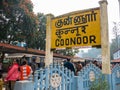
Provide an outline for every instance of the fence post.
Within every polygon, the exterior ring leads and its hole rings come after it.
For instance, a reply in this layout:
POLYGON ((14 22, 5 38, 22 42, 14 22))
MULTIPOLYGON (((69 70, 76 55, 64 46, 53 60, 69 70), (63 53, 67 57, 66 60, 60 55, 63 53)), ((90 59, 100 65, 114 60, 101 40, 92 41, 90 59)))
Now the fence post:
POLYGON ((112 87, 112 74, 108 74, 107 77, 107 81, 109 85, 109 89, 112 90, 113 90, 112 87))
POLYGON ((115 73, 112 73, 112 90, 116 90, 115 83, 115 73))
POLYGON ((33 75, 31 73, 30 76, 28 80, 31 81, 33 81, 33 75))
POLYGON ((34 79, 34 90, 37 90, 38 87, 37 86, 38 82, 37 84, 38 78, 38 71, 39 73, 38 69, 36 72, 35 70, 34 79))
POLYGON ((84 90, 83 87, 83 81, 82 77, 78 76, 74 76, 73 81, 75 83, 71 84, 74 86, 72 86, 72 90, 84 90))

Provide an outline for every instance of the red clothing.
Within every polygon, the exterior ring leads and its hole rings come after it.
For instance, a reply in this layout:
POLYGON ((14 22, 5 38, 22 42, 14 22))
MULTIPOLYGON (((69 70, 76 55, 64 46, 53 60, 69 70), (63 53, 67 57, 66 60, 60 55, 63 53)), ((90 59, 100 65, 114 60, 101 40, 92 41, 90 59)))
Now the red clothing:
POLYGON ((32 72, 32 70, 30 66, 28 65, 24 65, 20 67, 20 80, 27 80, 32 72))
POLYGON ((5 80, 10 81, 15 81, 19 79, 19 70, 18 72, 19 65, 16 63, 14 63, 9 70, 7 74, 7 78, 6 76, 5 80))

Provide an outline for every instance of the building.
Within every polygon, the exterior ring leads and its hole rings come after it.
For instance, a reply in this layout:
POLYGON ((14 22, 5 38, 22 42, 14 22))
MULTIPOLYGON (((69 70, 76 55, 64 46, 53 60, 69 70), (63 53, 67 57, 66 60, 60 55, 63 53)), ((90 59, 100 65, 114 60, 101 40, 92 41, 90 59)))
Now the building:
POLYGON ((120 48, 114 52, 113 55, 113 60, 110 62, 115 64, 117 63, 120 63, 120 48))
POLYGON ((113 55, 113 59, 120 59, 120 48, 114 52, 113 55))

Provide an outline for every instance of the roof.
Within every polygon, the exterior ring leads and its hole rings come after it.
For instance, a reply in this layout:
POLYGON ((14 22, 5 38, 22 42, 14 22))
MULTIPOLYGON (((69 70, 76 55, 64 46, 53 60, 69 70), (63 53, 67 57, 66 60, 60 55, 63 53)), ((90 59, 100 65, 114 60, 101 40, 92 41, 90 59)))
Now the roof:
MULTIPOLYGON (((45 51, 37 50, 35 49, 22 47, 9 44, 4 43, 0 43, 0 52, 9 53, 7 54, 16 53, 23 53, 30 54, 41 55, 45 56, 45 51)), ((67 58, 71 58, 68 56, 66 56, 54 53, 53 55, 54 57, 67 58)))
POLYGON ((120 49, 119 47, 118 49, 113 52, 113 54, 119 51, 120 49))
POLYGON ((22 58, 23 56, 30 57, 35 57, 33 56, 38 57, 45 57, 42 55, 38 55, 32 54, 20 53, 14 53, 12 54, 7 54, 6 53, 5 58, 22 58))
POLYGON ((32 53, 37 54, 43 54, 44 56, 45 52, 43 51, 37 50, 29 48, 22 47, 9 44, 4 43, 0 43, 0 51, 6 53, 25 53, 34 54, 32 53))
POLYGON ((112 60, 111 62, 120 62, 120 59, 114 59, 116 60, 112 60))

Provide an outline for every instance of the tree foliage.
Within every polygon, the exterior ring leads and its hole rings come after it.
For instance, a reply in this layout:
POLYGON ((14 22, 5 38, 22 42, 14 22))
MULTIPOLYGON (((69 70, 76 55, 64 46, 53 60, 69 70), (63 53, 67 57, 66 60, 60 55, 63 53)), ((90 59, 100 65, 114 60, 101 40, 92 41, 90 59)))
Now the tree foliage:
POLYGON ((104 77, 106 76, 102 75, 100 76, 99 77, 99 78, 92 82, 91 87, 90 85, 90 90, 110 90, 110 88, 109 84, 107 80, 108 79, 104 77))
POLYGON ((0 42, 2 42, 12 44, 16 41, 22 42, 20 41, 22 41, 27 43, 28 47, 31 45, 31 42, 34 36, 35 31, 37 27, 37 22, 38 24, 37 18, 33 12, 33 5, 31 1, 32 0, 2 0, 1 3, 0 12, 1 10, 0 15, 0 22, 1 20, 0 25, 1 23, 0 30, 0 42))
POLYGON ((69 48, 71 49, 68 48, 66 49, 60 50, 56 50, 53 52, 60 54, 68 56, 72 56, 76 55, 79 51, 79 49, 75 48, 73 49, 69 48))
MULTIPOLYGON (((1 3, 0 10, 0 42, 2 42, 12 44, 16 44, 16 40, 18 42, 24 42, 26 43, 28 48, 32 48, 36 49, 45 50, 46 38, 46 16, 44 14, 40 13, 38 13, 37 17, 33 12, 33 5, 31 1, 32 0, 1 0, 0 3, 1 3)), ((58 52, 60 54, 72 56, 79 51, 77 50, 79 49, 68 49, 64 50, 59 50, 61 51, 55 50, 55 52, 58 52)))
POLYGON ((117 44, 117 40, 116 39, 112 39, 112 42, 110 44, 110 54, 111 58, 110 56, 111 60, 113 60, 113 53, 118 49, 117 44))
POLYGON ((120 23, 117 24, 116 22, 112 23, 114 24, 112 31, 113 29, 113 33, 112 33, 114 37, 112 40, 112 42, 110 44, 110 52, 111 60, 113 60, 113 53, 120 48, 120 23))
POLYGON ((45 50, 46 39, 45 41, 46 37, 46 16, 42 13, 38 13, 37 15, 39 22, 38 29, 35 34, 34 43, 34 45, 36 49, 45 50))

